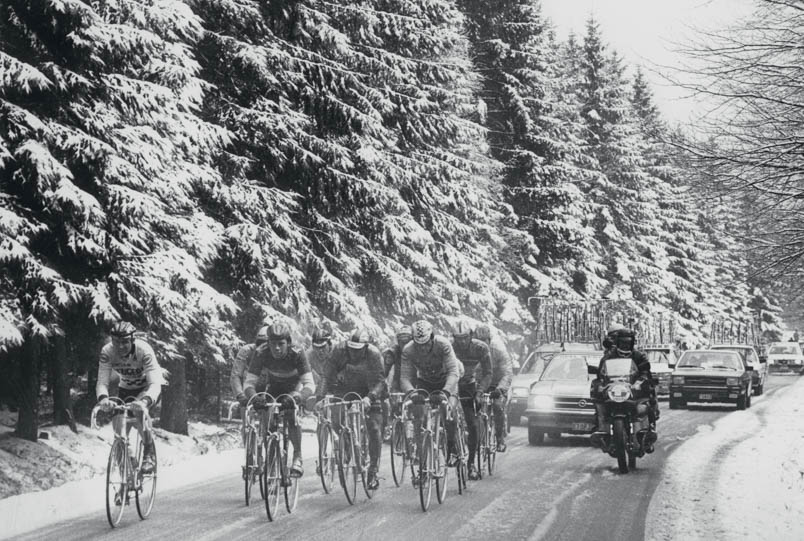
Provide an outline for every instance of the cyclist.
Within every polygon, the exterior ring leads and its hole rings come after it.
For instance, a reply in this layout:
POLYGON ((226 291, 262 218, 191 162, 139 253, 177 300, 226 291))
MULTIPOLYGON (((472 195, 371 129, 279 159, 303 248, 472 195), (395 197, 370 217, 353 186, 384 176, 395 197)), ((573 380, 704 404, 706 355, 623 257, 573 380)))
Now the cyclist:
POLYGON ((468 476, 471 481, 479 478, 474 459, 476 454, 478 425, 475 413, 480 391, 477 389, 486 389, 491 381, 492 371, 489 347, 483 342, 472 337, 473 331, 471 324, 468 320, 460 320, 454 330, 452 346, 457 357, 464 365, 465 373, 459 380, 458 388, 467 425, 468 435, 469 455, 468 476), (479 368, 479 382, 475 374, 479 368))
POLYGON ((233 364, 230 376, 230 384, 233 393, 241 407, 245 407, 247 402, 243 387, 249 366, 258 348, 267 342, 268 338, 268 326, 262 326, 258 331, 254 342, 244 345, 238 352, 233 364))
MULTIPOLYGON (((136 330, 133 324, 121 320, 111 328, 111 342, 106 344, 100 352, 96 390, 99 406, 104 411, 111 411, 116 404, 109 399, 109 384, 113 373, 119 377, 118 397, 126 402, 139 401, 148 410, 159 400, 163 381, 161 369, 151 346, 144 341, 134 337, 136 330)), ((143 460, 141 468, 144 473, 152 473, 155 466, 155 448, 150 424, 143 426, 143 412, 137 412, 135 417, 137 428, 142 435, 144 446, 143 460)), ((118 424, 126 421, 117 415, 113 421, 117 433, 121 430, 118 424)))
POLYGON ((403 348, 412 340, 412 328, 409 326, 403 326, 395 334, 396 342, 393 346, 383 350, 384 372, 387 378, 393 368, 393 374, 390 382, 390 388, 392 392, 400 392, 401 357, 403 348))
MULTIPOLYGON (((290 471, 292 477, 301 477, 303 473, 301 446, 301 428, 291 413, 299 402, 304 401, 315 393, 315 385, 309 363, 303 350, 292 345, 291 330, 288 324, 283 322, 275 322, 269 326, 267 332, 268 337, 267 348, 264 343, 257 351, 249 366, 244 389, 247 398, 251 398, 256 392, 256 388, 262 376, 267 381, 266 392, 274 396, 287 394, 293 397, 293 401, 283 406, 289 428, 289 433, 293 449, 293 459, 290 471)), ((255 399, 256 404, 259 408, 261 400, 255 399)))
POLYGON ((485 324, 480 324, 475 331, 475 337, 489 345, 492 364, 492 376, 491 383, 487 389, 494 401, 492 405, 495 417, 499 420, 495 426, 498 452, 505 452, 507 448, 505 441, 506 428, 503 421, 505 416, 503 412, 508 400, 508 393, 513 377, 513 364, 510 355, 502 342, 496 335, 492 335, 491 328, 485 324))
POLYGON ((326 363, 332 354, 333 346, 332 340, 333 336, 333 330, 329 321, 316 322, 314 326, 311 338, 312 342, 311 347, 307 349, 306 353, 313 375, 316 385, 319 385, 324 369, 326 363))
MULTIPOLYGON (((435 336, 432 325, 423 319, 413 323, 412 330, 413 339, 402 350, 400 369, 400 386, 403 392, 409 392, 415 389, 413 382, 417 381, 418 387, 429 392, 443 391, 447 394, 451 410, 456 412, 459 374, 459 362, 448 340, 440 336, 435 336)), ((447 419, 446 423, 448 444, 450 455, 450 466, 455 464, 455 444, 457 433, 457 425, 454 419, 447 419)), ((423 397, 414 394, 410 399, 420 407, 423 403, 423 397)), ((418 412, 414 411, 415 424, 421 424, 422 407, 418 412)), ((414 486, 418 482, 414 476, 414 486)))
MULTIPOLYGON (((342 399, 347 393, 353 392, 363 397, 366 408, 366 425, 369 443, 369 459, 368 482, 369 489, 376 490, 379 486, 377 475, 382 442, 382 419, 381 400, 385 394, 385 386, 383 364, 379 349, 370 343, 371 337, 367 329, 355 329, 349 338, 335 347, 329 360, 325 366, 316 400, 322 400, 328 393, 342 399)), ((341 431, 339 407, 334 407, 333 426, 337 434, 341 431)))

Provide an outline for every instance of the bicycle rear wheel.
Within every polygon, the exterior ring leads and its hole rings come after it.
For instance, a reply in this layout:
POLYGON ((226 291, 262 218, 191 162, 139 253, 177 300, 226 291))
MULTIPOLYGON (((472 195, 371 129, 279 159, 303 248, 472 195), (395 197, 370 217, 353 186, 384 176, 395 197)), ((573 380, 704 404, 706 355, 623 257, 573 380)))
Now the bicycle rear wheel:
POLYGON ((271 521, 275 520, 278 514, 279 492, 281 477, 281 454, 279 444, 275 437, 270 437, 265 440, 263 444, 266 461, 266 466, 260 477, 265 495, 265 506, 268 519, 271 521))
POLYGON ((436 485, 436 493, 438 501, 441 505, 445 501, 449 468, 447 466, 447 443, 445 434, 442 427, 438 433, 438 439, 434 459, 434 474, 436 485))
POLYGON ((485 458, 487 470, 489 476, 493 475, 494 470, 496 463, 497 444, 496 437, 496 429, 494 417, 491 417, 488 422, 486 430, 487 430, 486 447, 486 456, 485 458))
POLYGON ((107 518, 111 527, 114 528, 120 523, 126 503, 128 490, 127 478, 128 460, 126 449, 122 440, 116 438, 111 447, 107 465, 106 488, 106 508, 107 518))
POLYGON ((431 502, 433 475, 433 469, 434 456, 432 438, 431 434, 425 434, 422 439, 419 460, 419 487, 420 503, 423 511, 427 511, 431 502))
POLYGON ((351 433, 348 429, 344 429, 340 434, 339 443, 339 471, 340 481, 349 504, 354 505, 356 500, 357 480, 357 474, 354 454, 354 447, 351 433))
POLYGON ((261 499, 265 500, 266 496, 264 483, 258 481, 265 469, 265 450, 263 445, 258 442, 258 438, 255 431, 254 443, 256 450, 257 464, 252 476, 252 485, 256 482, 259 486, 261 499))
POLYGON ((468 454, 467 452, 468 446, 466 440, 466 433, 464 424, 461 422, 458 427, 457 435, 456 448, 458 456, 458 461, 456 465, 456 475, 458 482, 458 493, 463 494, 466 490, 468 474, 467 467, 468 454))
POLYGON ((395 485, 398 487, 403 483, 407 464, 407 444, 404 423, 398 418, 393 421, 391 433, 390 446, 390 457, 392 473, 395 485))
POLYGON ((368 432, 365 422, 361 422, 360 449, 360 453, 358 454, 359 462, 359 470, 361 474, 361 479, 364 491, 368 499, 372 499, 376 489, 370 489, 368 485, 368 479, 367 477, 370 460, 368 436, 368 432))
MULTIPOLYGON (((153 470, 149 473, 143 473, 140 466, 137 473, 137 489, 135 493, 136 506, 138 514, 142 520, 146 519, 149 515, 152 509, 156 493, 157 475, 157 456, 154 444, 153 455, 153 470)), ((140 450, 138 456, 143 457, 144 445, 141 439, 139 444, 140 450)))
MULTIPOLYGON (((256 435, 254 430, 250 428, 247 428, 244 448, 245 452, 245 468, 243 477, 244 479, 244 487, 245 505, 249 506, 250 502, 251 490, 255 480, 254 473, 255 468, 254 459, 256 454, 254 450, 256 446, 256 435)), ((262 491, 262 483, 260 483, 261 493, 262 491)))
POLYGON ((294 453, 292 445, 288 442, 290 450, 283 450, 282 475, 285 502, 288 513, 292 513, 296 506, 298 501, 300 478, 291 476, 289 463, 294 453))
POLYGON ((336 468, 334 453, 334 444, 331 427, 326 424, 322 424, 319 431, 319 436, 318 469, 324 492, 328 494, 332 491, 335 472, 336 468))

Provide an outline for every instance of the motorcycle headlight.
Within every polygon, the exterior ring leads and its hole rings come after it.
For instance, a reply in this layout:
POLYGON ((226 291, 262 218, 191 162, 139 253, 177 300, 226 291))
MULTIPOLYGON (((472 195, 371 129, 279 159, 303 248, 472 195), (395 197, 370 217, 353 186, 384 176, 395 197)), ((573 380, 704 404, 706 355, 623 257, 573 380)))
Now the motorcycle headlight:
POLYGON ((524 397, 528 396, 528 389, 524 387, 514 387, 512 390, 512 396, 517 397, 524 397))
POLYGON ((552 396, 546 395, 531 395, 528 401, 528 405, 529 409, 542 410, 548 410, 552 409, 554 405, 554 401, 552 396))
POLYGON ((726 381, 726 385, 729 386, 738 386, 740 383, 739 378, 727 378, 726 381))
POLYGON ((685 381, 683 376, 673 376, 672 379, 672 383, 678 385, 684 385, 685 381))
POLYGON ((623 402, 631 398, 631 389, 629 385, 622 383, 617 383, 609 386, 608 393, 609 399, 615 402, 623 402))

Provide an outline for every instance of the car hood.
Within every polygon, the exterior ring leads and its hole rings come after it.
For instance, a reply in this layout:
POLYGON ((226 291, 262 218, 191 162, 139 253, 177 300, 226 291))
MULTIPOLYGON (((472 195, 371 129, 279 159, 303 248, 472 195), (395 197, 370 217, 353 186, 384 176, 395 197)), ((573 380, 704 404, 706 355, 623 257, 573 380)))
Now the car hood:
POLYGON ((651 363, 651 372, 655 374, 663 374, 665 373, 670 374, 674 369, 670 367, 668 363, 651 363))
POLYGON ((529 388, 532 384, 538 380, 539 375, 535 374, 521 374, 513 377, 512 381, 511 388, 518 387, 522 387, 529 388))
POLYGON ((713 377, 721 377, 725 378, 730 377, 739 377, 744 373, 741 371, 713 370, 703 370, 691 369, 677 368, 672 375, 677 376, 694 377, 692 376, 713 377))
POLYGON ((554 396, 566 396, 584 398, 588 398, 590 393, 590 381, 568 380, 551 380, 549 381, 539 381, 531 388, 531 393, 536 394, 548 394, 554 396))

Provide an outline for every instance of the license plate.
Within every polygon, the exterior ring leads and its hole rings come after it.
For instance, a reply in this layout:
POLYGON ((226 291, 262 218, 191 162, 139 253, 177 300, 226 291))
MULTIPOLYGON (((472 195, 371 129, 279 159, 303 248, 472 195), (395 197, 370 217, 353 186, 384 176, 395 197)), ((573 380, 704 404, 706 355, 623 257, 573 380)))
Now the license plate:
POLYGON ((713 397, 712 394, 699 394, 699 399, 704 400, 712 400, 713 397))
POLYGON ((575 431, 591 431, 593 427, 592 424, 588 423, 573 423, 572 426, 572 430, 575 431))

